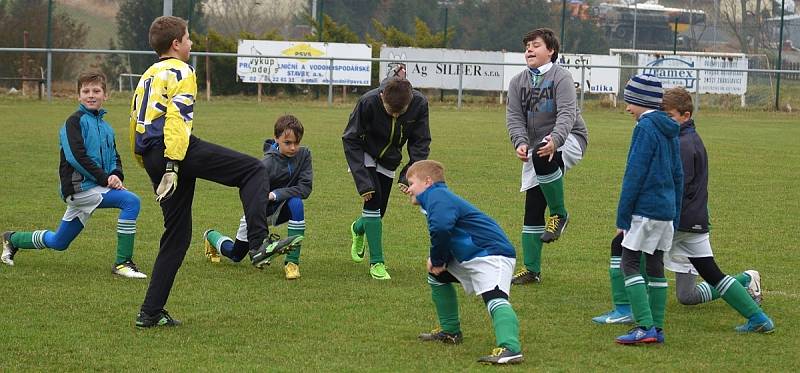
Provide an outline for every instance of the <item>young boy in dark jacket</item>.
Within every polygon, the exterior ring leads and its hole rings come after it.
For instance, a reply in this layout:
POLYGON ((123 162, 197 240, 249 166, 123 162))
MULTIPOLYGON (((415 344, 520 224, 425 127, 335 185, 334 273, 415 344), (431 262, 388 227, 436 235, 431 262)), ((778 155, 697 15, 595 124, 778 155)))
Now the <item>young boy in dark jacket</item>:
MULTIPOLYGON (((264 150, 265 154, 262 162, 266 169, 270 185, 269 200, 267 211, 267 224, 274 227, 288 222, 288 236, 305 236, 305 225, 303 200, 308 198, 312 190, 313 175, 311 153, 309 149, 300 145, 304 132, 304 127, 298 118, 292 115, 285 115, 278 118, 274 126, 274 139, 265 139, 264 150)), ((209 229, 204 233, 205 255, 211 262, 219 262, 220 254, 235 262, 242 261, 248 252, 247 227, 246 220, 242 216, 235 241, 215 230, 209 229)), ((301 241, 298 241, 293 250, 288 253, 283 266, 287 280, 300 278, 299 261, 301 241)))

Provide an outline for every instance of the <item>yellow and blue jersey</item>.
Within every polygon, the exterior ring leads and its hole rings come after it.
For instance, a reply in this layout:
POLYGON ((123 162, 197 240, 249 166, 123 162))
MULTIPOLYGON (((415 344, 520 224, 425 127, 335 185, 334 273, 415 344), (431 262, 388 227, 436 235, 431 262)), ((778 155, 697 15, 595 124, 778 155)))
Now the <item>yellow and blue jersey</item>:
POLYGON ((165 148, 164 157, 173 160, 179 161, 184 159, 192 129, 193 108, 197 90, 196 75, 193 67, 176 58, 166 58, 152 65, 140 78, 131 103, 130 126, 130 140, 132 149, 139 164, 143 165, 141 155, 156 144, 163 142, 165 148))

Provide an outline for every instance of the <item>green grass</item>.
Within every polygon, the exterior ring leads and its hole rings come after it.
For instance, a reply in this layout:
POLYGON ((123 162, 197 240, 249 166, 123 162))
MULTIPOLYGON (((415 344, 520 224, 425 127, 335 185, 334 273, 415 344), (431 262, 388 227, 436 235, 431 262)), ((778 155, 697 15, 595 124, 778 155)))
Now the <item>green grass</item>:
MULTIPOLYGON (((148 282, 113 278, 110 271, 114 256, 116 211, 99 210, 67 252, 21 251, 15 267, 0 266, 1 331, 0 366, 4 371, 31 370, 64 371, 110 370, 207 371, 271 370, 278 371, 458 371, 483 369, 473 360, 490 351, 495 338, 482 300, 459 293, 465 342, 458 346, 419 343, 415 335, 437 324, 425 277, 427 234, 423 217, 400 193, 393 193, 384 227, 387 264, 393 279, 385 283, 369 279, 367 265, 350 262, 348 225, 362 209, 343 157, 340 136, 352 106, 328 108, 321 103, 274 101, 258 104, 249 99, 216 99, 196 104, 196 135, 259 157, 263 139, 271 134, 275 118, 282 113, 295 113, 307 127, 303 142, 313 150, 315 175, 314 191, 307 203, 307 238, 303 247, 300 281, 286 282, 279 264, 260 272, 245 263, 212 265, 203 261, 201 236, 204 229, 214 227, 232 236, 241 213, 237 191, 200 180, 195 197, 192 246, 177 277, 167 308, 186 324, 175 329, 138 331, 132 326, 148 282)), ((800 127, 796 115, 775 113, 728 113, 703 110, 696 119, 710 156, 710 185, 714 251, 723 270, 732 273, 755 267, 764 276, 764 309, 776 321, 777 331, 771 335, 737 335, 732 328, 744 320, 722 301, 695 307, 680 306, 671 294, 667 305, 666 344, 659 347, 623 347, 612 342, 626 327, 592 325, 590 318, 608 310, 610 303, 607 266, 620 182, 633 123, 621 110, 596 109, 585 113, 591 141, 584 161, 567 175, 566 188, 572 223, 562 240, 545 247, 542 285, 514 288, 511 301, 519 317, 526 362, 507 371, 640 371, 648 363, 653 371, 791 371, 800 364, 797 259, 800 232, 797 228, 800 193, 795 185, 800 175, 800 127)), ((523 211, 523 194, 519 193, 520 165, 513 154, 504 125, 504 109, 497 107, 456 109, 437 106, 431 107, 432 157, 445 163, 450 187, 495 218, 518 247, 523 211)), ((58 127, 76 106, 74 100, 45 103, 31 100, 0 98, 0 163, 2 167, 0 226, 4 230, 55 229, 65 206, 58 198, 58 127)), ((149 275, 162 231, 162 218, 143 170, 130 157, 127 142, 127 97, 115 96, 107 105, 126 169, 126 187, 143 197, 134 258, 149 275)))

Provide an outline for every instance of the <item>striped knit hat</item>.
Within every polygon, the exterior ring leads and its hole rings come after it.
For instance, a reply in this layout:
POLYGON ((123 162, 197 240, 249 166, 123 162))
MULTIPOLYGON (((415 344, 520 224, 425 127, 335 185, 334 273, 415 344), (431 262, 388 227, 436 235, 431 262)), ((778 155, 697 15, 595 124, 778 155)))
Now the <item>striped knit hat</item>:
POLYGON ((656 76, 645 74, 640 74, 631 78, 627 83, 624 89, 624 101, 627 103, 647 108, 660 110, 662 105, 663 90, 661 81, 656 76))

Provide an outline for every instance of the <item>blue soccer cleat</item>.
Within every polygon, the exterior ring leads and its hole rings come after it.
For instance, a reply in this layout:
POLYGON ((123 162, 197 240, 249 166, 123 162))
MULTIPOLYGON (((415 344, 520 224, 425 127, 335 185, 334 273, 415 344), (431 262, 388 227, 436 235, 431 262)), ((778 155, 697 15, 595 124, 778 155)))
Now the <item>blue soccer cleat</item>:
POLYGON ((616 342, 620 344, 629 345, 644 343, 658 343, 658 333, 655 327, 651 327, 648 329, 643 328, 645 327, 638 326, 631 329, 627 334, 620 336, 616 338, 616 342))
POLYGON ((767 317, 764 316, 755 320, 751 319, 746 323, 735 328, 736 331, 742 333, 761 333, 768 334, 773 332, 775 328, 773 321, 767 317))
POLYGON ((604 314, 593 318, 592 319, 593 322, 599 324, 633 324, 634 322, 632 313, 625 313, 621 312, 617 309, 614 309, 604 314))

